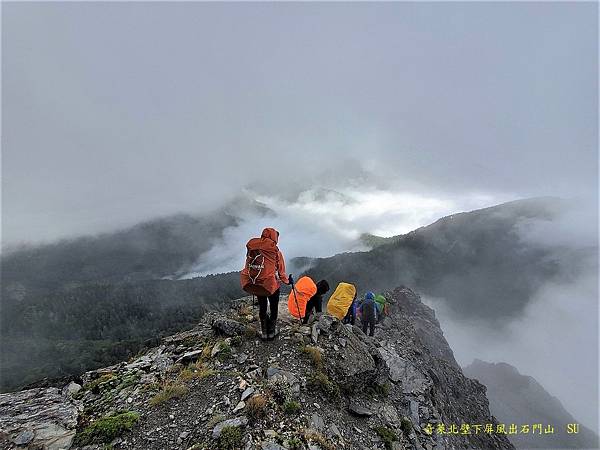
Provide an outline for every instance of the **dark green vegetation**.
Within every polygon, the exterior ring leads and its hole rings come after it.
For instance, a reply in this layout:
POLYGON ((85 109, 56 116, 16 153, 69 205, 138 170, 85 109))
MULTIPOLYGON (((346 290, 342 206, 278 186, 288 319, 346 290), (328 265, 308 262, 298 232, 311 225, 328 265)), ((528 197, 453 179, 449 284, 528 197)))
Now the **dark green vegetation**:
POLYGON ((219 448, 225 450, 235 450, 241 448, 242 434, 239 428, 235 426, 225 426, 223 429, 219 438, 219 448))
POLYGON ((74 443, 79 446, 94 444, 108 443, 126 431, 130 430, 136 423, 139 419, 139 414, 135 412, 123 412, 125 413, 116 414, 104 417, 93 422, 82 431, 76 435, 74 443))
MULTIPOLYGON (((175 281, 164 279, 191 265, 221 237, 224 228, 238 224, 238 219, 225 209, 215 212, 209 219, 180 215, 144 223, 124 231, 58 242, 54 244, 22 249, 3 255, 1 262, 1 305, 0 391, 12 390, 45 378, 55 378, 78 375, 84 371, 128 359, 145 346, 155 346, 159 337, 193 326, 206 309, 241 295, 237 273, 191 280, 175 281)), ((244 205, 261 213, 260 205, 244 205)))
POLYGON ((157 338, 194 326, 207 309, 220 306, 228 299, 238 298, 244 294, 239 287, 239 274, 233 273, 182 281, 160 280, 112 284, 89 284, 73 288, 65 288, 52 292, 45 296, 27 296, 19 302, 3 302, 2 315, 2 347, 0 364, 2 389, 8 390, 37 381, 45 377, 54 378, 79 374, 85 371, 129 359, 144 347, 157 345, 157 338))
POLYGON ((381 439, 385 446, 386 450, 392 450, 392 443, 398 439, 394 431, 384 426, 376 426, 375 430, 381 439))

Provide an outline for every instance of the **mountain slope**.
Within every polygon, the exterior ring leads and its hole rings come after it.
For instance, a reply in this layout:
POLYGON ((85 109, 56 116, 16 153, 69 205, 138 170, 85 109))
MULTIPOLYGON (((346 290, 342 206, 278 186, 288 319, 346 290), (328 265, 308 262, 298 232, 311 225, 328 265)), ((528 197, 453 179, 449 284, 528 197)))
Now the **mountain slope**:
POLYGON ((513 449, 505 435, 473 431, 469 434, 450 431, 452 426, 464 424, 498 426, 497 422, 490 414, 484 386, 464 376, 455 363, 437 355, 438 345, 449 348, 431 312, 409 288, 399 288, 386 294, 390 304, 390 316, 377 326, 376 339, 368 338, 359 328, 342 324, 332 316, 322 315, 309 327, 300 326, 290 315, 282 317, 281 337, 271 342, 261 342, 256 339, 257 317, 248 297, 235 302, 229 311, 208 313, 194 329, 164 339, 161 345, 128 362, 87 373, 63 389, 47 388, 0 395, 0 442, 8 449, 16 448, 16 441, 33 447, 56 439, 65 449, 71 445, 88 450, 99 449, 108 444, 123 449, 293 449, 423 449, 444 448, 513 449), (421 317, 421 323, 435 339, 423 339, 413 325, 415 317, 421 317), (440 433, 441 425, 448 426, 448 433, 440 433))
POLYGON ((569 249, 549 247, 526 241, 523 237, 523 229, 535 221, 543 222, 552 220, 569 206, 564 202, 550 197, 517 201, 475 211, 445 217, 430 225, 392 239, 368 252, 346 253, 327 258, 298 258, 292 262, 295 267, 306 268, 308 275, 316 279, 327 278, 333 286, 340 281, 351 281, 361 290, 387 289, 390 285, 401 283, 415 286, 426 295, 444 298, 453 312, 463 317, 475 317, 479 319, 499 321, 519 315, 533 294, 548 280, 564 275, 561 268, 568 263, 575 271, 582 263, 584 254, 593 254, 597 249, 569 249))
POLYGON ((478 380, 487 387, 487 395, 490 402, 490 409, 497 418, 502 421, 525 424, 543 423, 555 425, 555 434, 533 435, 518 434, 508 436, 512 443, 518 448, 573 448, 593 449, 598 448, 598 437, 590 430, 582 426, 578 434, 567 434, 566 429, 567 424, 578 423, 566 410, 558 399, 550 395, 534 378, 520 374, 516 368, 506 363, 489 363, 476 359, 473 363, 463 369, 464 375, 478 380))

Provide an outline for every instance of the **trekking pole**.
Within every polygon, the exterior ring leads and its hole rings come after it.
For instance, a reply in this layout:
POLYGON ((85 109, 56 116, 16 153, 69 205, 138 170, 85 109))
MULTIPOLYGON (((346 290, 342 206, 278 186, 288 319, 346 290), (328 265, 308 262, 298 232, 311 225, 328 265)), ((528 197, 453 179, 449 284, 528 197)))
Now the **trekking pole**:
MULTIPOLYGON (((290 275, 289 278, 290 284, 291 284, 294 297, 297 309, 298 315, 299 316, 301 316, 298 302, 297 300, 296 291, 292 275, 290 275)), ((300 323, 302 327, 303 322, 302 321, 302 317, 299 317, 300 323)))

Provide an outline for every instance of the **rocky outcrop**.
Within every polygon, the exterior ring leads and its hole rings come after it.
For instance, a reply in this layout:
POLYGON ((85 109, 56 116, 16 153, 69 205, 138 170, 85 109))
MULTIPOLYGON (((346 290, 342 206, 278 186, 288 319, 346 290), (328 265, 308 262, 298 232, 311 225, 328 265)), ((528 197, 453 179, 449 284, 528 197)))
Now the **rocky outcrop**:
POLYGON ((454 354, 444 336, 442 330, 433 310, 422 302, 418 294, 405 286, 401 286, 393 291, 392 295, 399 309, 403 316, 409 319, 417 335, 432 354, 447 361, 456 367, 460 367, 454 358, 454 354))
POLYGON ((64 395, 59 389, 53 388, 41 389, 33 389, 7 394, 0 394, 0 442, 3 448, 19 447, 24 448, 41 448, 51 450, 69 449, 76 434, 77 420, 81 411, 79 405, 71 399, 70 392, 77 389, 70 384, 64 395))
MULTIPOLYGON (((263 342, 257 338, 258 320, 248 298, 233 302, 231 309, 221 313, 211 312, 193 329, 164 339, 161 345, 128 362, 82 374, 82 388, 71 385, 65 388, 65 394, 48 390, 6 394, 6 404, 22 396, 43 398, 42 404, 51 400, 49 395, 60 395, 60 410, 70 411, 70 421, 64 423, 75 448, 91 450, 110 443, 114 449, 322 449, 344 448, 349 449, 513 449, 504 435, 439 433, 431 431, 442 425, 472 423, 497 425, 490 413, 484 387, 476 381, 466 378, 455 364, 435 318, 411 290, 403 288, 387 294, 390 305, 388 318, 377 326, 375 338, 366 337, 357 326, 345 325, 331 316, 319 314, 310 326, 304 326, 282 314, 280 335, 275 341, 263 342)), ((3 417, 1 441, 6 448, 17 448, 17 441, 25 446, 36 429, 18 421, 9 427, 3 417)), ((23 405, 22 417, 36 411, 23 405)))

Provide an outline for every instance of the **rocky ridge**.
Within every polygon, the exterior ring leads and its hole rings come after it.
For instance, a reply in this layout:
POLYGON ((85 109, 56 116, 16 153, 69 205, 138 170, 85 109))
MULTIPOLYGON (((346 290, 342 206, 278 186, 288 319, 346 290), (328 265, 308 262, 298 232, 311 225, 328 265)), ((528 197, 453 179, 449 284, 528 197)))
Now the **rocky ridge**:
POLYGON ((422 304, 417 294, 404 286, 387 293, 390 314, 376 327, 376 338, 366 337, 358 327, 344 324, 327 314, 318 315, 310 326, 302 326, 292 317, 281 314, 281 335, 275 341, 261 342, 257 336, 257 313, 249 297, 232 302, 228 311, 208 313, 195 328, 166 338, 162 344, 127 362, 86 373, 63 388, 40 388, 0 395, 0 446, 7 449, 188 449, 412 449, 513 449, 512 443, 502 434, 436 432, 437 425, 498 424, 490 413, 484 385, 465 377, 455 361, 431 309, 422 304))

